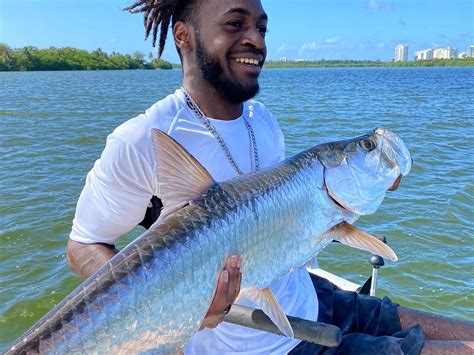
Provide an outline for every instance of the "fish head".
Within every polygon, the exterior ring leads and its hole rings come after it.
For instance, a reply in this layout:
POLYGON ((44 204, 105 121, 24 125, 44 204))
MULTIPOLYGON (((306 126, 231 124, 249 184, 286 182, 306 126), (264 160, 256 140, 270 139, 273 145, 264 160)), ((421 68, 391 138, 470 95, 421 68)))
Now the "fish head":
POLYGON ((324 185, 328 194, 336 204, 348 211, 360 215, 366 215, 375 212, 382 202, 387 191, 391 191, 397 188, 402 176, 407 175, 411 169, 412 161, 408 148, 398 135, 388 130, 382 128, 378 128, 367 134, 350 140, 335 142, 320 146, 315 153, 324 168, 324 185))

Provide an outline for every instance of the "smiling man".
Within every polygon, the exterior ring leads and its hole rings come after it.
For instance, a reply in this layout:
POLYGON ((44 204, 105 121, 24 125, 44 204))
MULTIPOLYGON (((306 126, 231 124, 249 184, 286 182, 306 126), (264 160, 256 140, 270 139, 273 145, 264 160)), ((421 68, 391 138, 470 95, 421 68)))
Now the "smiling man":
MULTIPOLYGON (((210 173, 216 181, 222 181, 270 166, 282 160, 285 155, 283 136, 275 119, 261 103, 251 100, 259 91, 258 79, 266 57, 267 16, 259 0, 234 0, 156 1, 139 1, 128 9, 138 12, 143 11, 149 32, 162 24, 159 42, 159 55, 163 50, 168 26, 171 20, 175 44, 181 59, 183 72, 182 87, 152 106, 144 113, 122 124, 108 137, 105 149, 88 176, 79 200, 68 246, 68 259, 72 269, 82 277, 88 277, 116 253, 114 246, 116 239, 140 223, 149 226, 159 213, 160 206, 154 154, 150 130, 157 128, 167 133, 187 149, 210 173), (152 218, 143 222, 145 215, 152 218)), ((297 345, 299 341, 222 322, 227 309, 234 301, 240 290, 240 257, 230 255, 219 279, 216 294, 202 325, 202 329, 187 344, 185 352, 199 354, 239 351, 255 353, 288 352, 297 345)), ((301 269, 276 282, 271 288, 286 313, 316 321, 318 302, 312 282, 306 270, 301 269)))
MULTIPOLYGON (((283 136, 275 119, 262 104, 251 99, 260 91, 258 79, 266 57, 265 38, 268 18, 259 0, 140 0, 127 10, 144 13, 147 35, 153 32, 153 43, 159 33, 159 56, 163 50, 170 22, 176 47, 182 62, 183 76, 182 87, 153 105, 143 113, 119 126, 108 138, 106 146, 100 158, 89 173, 79 200, 68 244, 67 257, 71 267, 80 277, 87 278, 116 254, 115 243, 118 238, 140 224, 148 228, 159 214, 161 208, 151 130, 157 128, 171 136, 189 151, 209 172, 216 181, 222 181, 273 165, 285 157, 283 136)), ((219 278, 215 295, 201 328, 186 345, 185 354, 203 354, 244 353, 248 354, 287 353, 321 353, 328 349, 276 335, 222 322, 226 313, 240 292, 241 264, 240 256, 232 255, 227 260, 219 278)), ((368 306, 354 295, 339 294, 331 285, 319 279, 311 278, 305 269, 298 269, 271 285, 271 289, 286 314, 312 320, 320 320, 336 323, 347 331, 358 331, 354 323, 364 327, 354 310, 368 306), (319 289, 316 297, 315 285, 319 289)), ((356 337, 356 343, 344 340, 340 351, 347 353, 349 348, 358 353, 375 353, 388 346, 399 349, 404 348, 416 353, 422 345, 412 341, 405 342, 405 338, 417 339, 416 334, 406 332, 387 342, 376 338, 356 337)), ((388 335, 401 329, 396 306, 389 301, 371 299, 366 322, 372 322, 379 335, 388 335), (386 329, 378 326, 373 314, 389 325, 386 329)), ((253 305, 244 297, 238 301, 246 305, 253 305)))

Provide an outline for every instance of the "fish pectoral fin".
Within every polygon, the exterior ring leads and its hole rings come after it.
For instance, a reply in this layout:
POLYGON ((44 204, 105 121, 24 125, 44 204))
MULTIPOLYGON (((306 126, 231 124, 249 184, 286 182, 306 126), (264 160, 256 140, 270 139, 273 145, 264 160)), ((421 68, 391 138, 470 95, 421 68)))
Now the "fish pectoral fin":
POLYGON ((152 129, 152 137, 157 167, 157 176, 159 193, 159 197, 162 201, 166 215, 188 203, 197 200, 203 196, 215 182, 207 170, 182 146, 172 138, 165 133, 157 129, 152 129))
POLYGON ((240 291, 239 298, 244 297, 251 301, 265 313, 285 336, 289 338, 294 338, 294 334, 293 330, 285 313, 281 307, 273 294, 269 288, 261 289, 252 288, 248 288, 240 291))
POLYGON ((396 261, 398 260, 398 258, 393 250, 387 245, 375 237, 367 233, 344 221, 335 226, 326 232, 325 233, 325 237, 331 238, 351 247, 368 251, 374 254, 396 261))

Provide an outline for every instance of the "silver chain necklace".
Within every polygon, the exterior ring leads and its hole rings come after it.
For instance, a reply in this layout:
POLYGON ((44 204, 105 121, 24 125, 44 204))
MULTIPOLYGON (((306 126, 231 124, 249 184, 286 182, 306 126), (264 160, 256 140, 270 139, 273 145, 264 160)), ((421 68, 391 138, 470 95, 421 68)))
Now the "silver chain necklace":
MULTIPOLYGON (((192 97, 183 86, 180 90, 184 93, 186 100, 188 106, 193 112, 201 121, 211 134, 215 137, 224 153, 227 159, 231 165, 239 175, 245 175, 242 171, 238 166, 232 156, 228 147, 222 137, 207 117, 196 103, 192 97)), ((246 126, 249 138, 250 148, 250 154, 251 170, 252 168, 252 160, 255 164, 255 171, 261 170, 260 169, 258 153, 254 131, 243 114, 243 119, 246 126), (252 157, 252 150, 253 152, 253 160, 252 157)))

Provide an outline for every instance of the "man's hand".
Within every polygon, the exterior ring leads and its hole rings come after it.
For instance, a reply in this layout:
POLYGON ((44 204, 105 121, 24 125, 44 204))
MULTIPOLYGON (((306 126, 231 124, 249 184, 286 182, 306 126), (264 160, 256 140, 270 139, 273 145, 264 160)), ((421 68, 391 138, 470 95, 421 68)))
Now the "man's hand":
POLYGON ((219 277, 215 295, 207 313, 201 325, 200 330, 206 327, 209 328, 214 328, 223 321, 226 311, 230 305, 232 305, 239 294, 242 276, 241 271, 241 258, 237 255, 232 255, 227 258, 224 268, 219 277))

